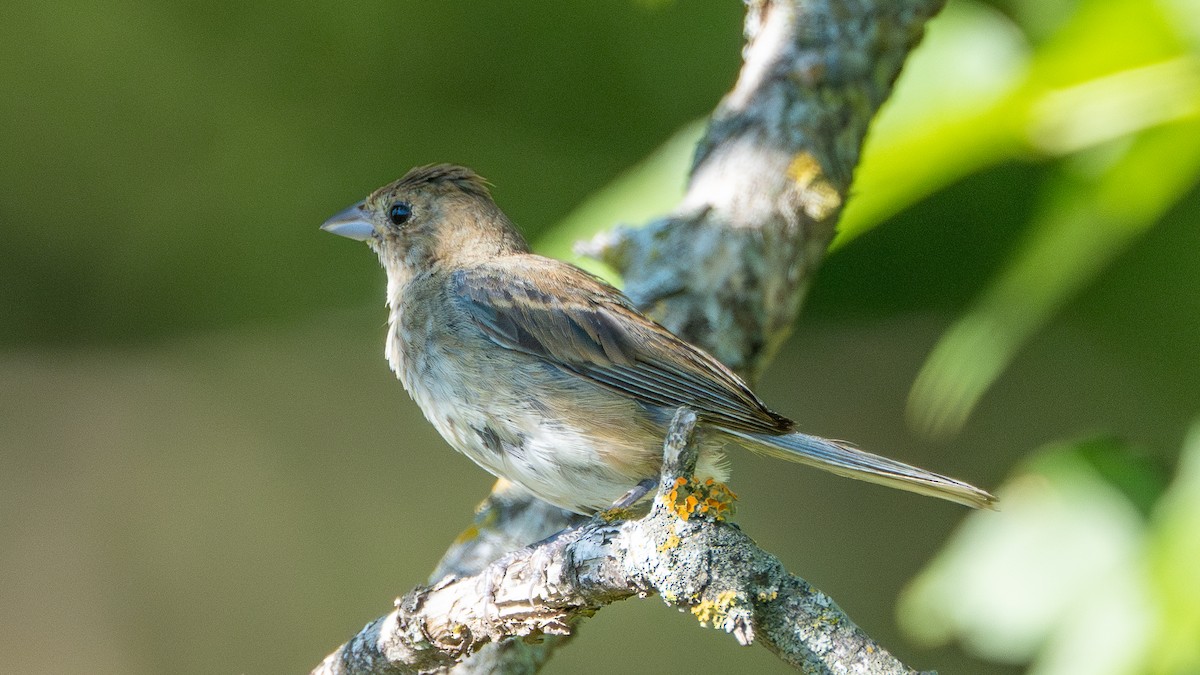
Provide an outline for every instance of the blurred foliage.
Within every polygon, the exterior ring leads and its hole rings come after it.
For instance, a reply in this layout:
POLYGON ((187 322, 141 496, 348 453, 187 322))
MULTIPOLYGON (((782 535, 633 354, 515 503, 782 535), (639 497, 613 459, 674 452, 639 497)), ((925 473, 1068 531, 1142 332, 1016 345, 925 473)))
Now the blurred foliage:
MULTIPOLYGON (((980 296, 937 345, 913 386, 908 413, 915 427, 932 437, 953 436, 1019 349, 1061 309, 1195 186, 1200 170, 1200 55, 1188 40, 1200 17, 1200 5, 1148 3, 1143 0, 1084 0, 1035 46, 1019 24, 1043 21, 1045 8, 1026 8, 1011 17, 982 4, 953 2, 931 27, 873 128, 833 247, 835 251, 920 200, 974 172, 1011 160, 1062 160, 1047 168, 1046 184, 1034 199, 1036 209, 1020 246, 980 296)), ((593 196, 546 237, 546 253, 564 257, 570 242, 607 229, 614 222, 643 220, 670 207, 677 192, 672 178, 690 155, 697 129, 688 127, 625 178, 593 196)))
POLYGON ((368 0, 348 8, 344 3, 150 3, 122 0, 102 6, 69 0, 57 4, 16 3, 0 23, 0 77, 5 93, 0 108, 0 223, 0 315, 5 323, 0 344, 124 344, 246 322, 286 322, 306 312, 343 305, 377 278, 371 266, 347 264, 361 252, 335 246, 315 228, 325 216, 420 163, 458 160, 497 180, 497 194, 516 221, 535 234, 595 186, 612 178, 683 123, 704 115, 730 84, 739 63, 741 8, 735 3, 641 5, 580 3, 563 13, 554 2, 434 3, 368 0), (323 287, 309 288, 312 275, 322 276, 323 287), (328 273, 335 263, 344 263, 345 274, 328 273))
MULTIPOLYGON (((493 180, 498 201, 544 252, 578 261, 570 246, 620 222, 638 224, 670 208, 681 193, 700 122, 736 77, 741 3, 634 0, 625 3, 451 2, 93 4, 70 1, 9 6, 0 33, 0 515, 0 641, 15 672, 263 672, 303 670, 424 576, 487 488, 488 476, 445 448, 379 359, 382 276, 368 251, 317 231, 325 217, 419 162, 463 161, 493 180)), ((836 243, 809 295, 800 329, 761 385, 765 398, 804 426, 992 487, 1019 466, 1001 490, 1001 514, 975 514, 906 593, 900 617, 917 644, 897 634, 890 618, 894 597, 940 545, 961 512, 936 503, 736 454, 740 523, 910 663, 950 672, 1011 673, 1031 662, 1035 672, 1195 672, 1199 666, 1200 431, 1196 431, 1200 370, 1200 5, 1193 0, 949 0, 873 128, 836 243)), ((607 608, 553 664, 551 672, 649 671, 697 660, 717 669, 784 672, 777 661, 641 602, 607 608)))
MULTIPOLYGON (((944 335, 917 376, 909 401, 909 416, 922 431, 937 436, 958 433, 969 414, 1021 349, 1075 296, 1092 283, 1194 190, 1200 166, 1200 59, 1196 50, 1200 4, 1081 0, 1053 31, 1044 32, 1002 94, 976 106, 974 124, 988 120, 963 148, 980 165, 1024 154, 1058 159, 1035 197, 1037 205, 1020 244, 980 297, 944 335)), ((1004 511, 992 517, 973 515, 943 552, 911 586, 899 608, 902 625, 929 644, 957 637, 987 658, 1014 663, 1031 662, 1031 673, 1191 673, 1200 671, 1200 573, 1197 565, 1200 485, 1193 474, 1200 457, 1200 425, 1193 428, 1173 484, 1160 502, 1157 480, 1112 442, 1084 442, 1043 451, 999 492, 1004 511)), ((845 236, 876 222, 847 211, 845 236)), ((881 179, 893 186, 903 172, 882 162, 881 179)), ((865 161, 860 189, 867 194, 875 165, 865 161)), ((926 141, 954 139, 925 124, 926 141)), ((911 199, 939 185, 927 180, 925 185, 910 185, 911 199)), ((906 202, 904 194, 879 211, 906 202)))
POLYGON ((1127 0, 1082 1, 1071 18, 1043 43, 1010 93, 991 106, 981 105, 991 122, 980 126, 999 137, 986 142, 991 147, 1008 147, 1003 160, 1020 151, 1064 157, 1037 199, 1042 203, 1019 249, 970 310, 944 335, 914 384, 908 413, 918 428, 936 436, 956 433, 987 388, 999 377, 1018 349, 1043 327, 1064 302, 1088 284, 1194 186, 1200 165, 1200 63, 1163 9, 1153 3, 1127 0))
MULTIPOLYGON (((1027 3, 998 8, 963 2, 950 4, 907 65, 895 94, 873 127, 833 249, 838 250, 922 200, 973 173, 1013 160, 1043 163, 1041 186, 1018 196, 1032 205, 1025 227, 980 294, 944 334, 915 379, 907 414, 917 430, 934 438, 957 435, 988 389, 1000 378, 1019 350, 1195 188, 1200 168, 1200 52, 1196 52, 1200 5, 1136 0, 1082 0, 1071 7, 1060 4, 1048 30, 1047 5, 1027 3)), ((975 514, 951 547, 916 583, 901 611, 908 630, 934 645, 959 634, 981 654, 1006 663, 1036 662, 1032 673, 1192 672, 1200 668, 1200 603, 1188 589, 1200 588, 1194 557, 1173 556, 1178 568, 1162 565, 1153 576, 1144 557, 1156 548, 1194 553, 1199 529, 1172 528, 1174 539, 1135 517, 1154 512, 1156 520, 1194 522, 1200 512, 1164 516, 1156 506, 1162 481, 1114 440, 1096 440, 1046 452, 1001 493, 1004 515, 975 514), (1161 586, 1163 605, 1154 609, 1150 595, 1161 586), (1152 577, 1172 581, 1154 589, 1152 577)), ((572 236, 547 237, 551 254, 564 255, 564 243, 633 217, 618 209, 637 186, 662 186, 661 166, 681 165, 692 146, 672 141, 624 181, 587 202, 560 227, 572 236)), ((1184 501, 1200 491, 1181 473, 1169 503, 1184 501)), ((692 129, 678 135, 691 141, 692 129)))
POLYGON ((1175 479, 1149 512, 1141 510, 1159 483, 1126 447, 1106 440, 1051 447, 1035 455, 998 493, 1005 510, 998 514, 972 514, 943 551, 902 595, 898 617, 905 628, 925 643, 938 643, 957 637, 988 658, 1015 663, 1032 662, 1029 672, 1044 675, 1160 673, 1192 673, 1200 671, 1200 537, 1200 426, 1197 422, 1188 438, 1175 479), (1132 490, 1114 489, 1136 483, 1132 490))

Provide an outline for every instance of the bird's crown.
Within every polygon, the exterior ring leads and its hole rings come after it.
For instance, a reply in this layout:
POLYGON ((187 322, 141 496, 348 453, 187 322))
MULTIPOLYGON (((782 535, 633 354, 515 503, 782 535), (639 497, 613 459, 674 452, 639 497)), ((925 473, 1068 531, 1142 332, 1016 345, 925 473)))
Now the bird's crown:
POLYGON ((411 168, 401 179, 379 190, 393 192, 433 188, 437 192, 448 188, 469 194, 490 199, 489 185, 487 181, 471 169, 463 166, 445 163, 438 163, 411 168))

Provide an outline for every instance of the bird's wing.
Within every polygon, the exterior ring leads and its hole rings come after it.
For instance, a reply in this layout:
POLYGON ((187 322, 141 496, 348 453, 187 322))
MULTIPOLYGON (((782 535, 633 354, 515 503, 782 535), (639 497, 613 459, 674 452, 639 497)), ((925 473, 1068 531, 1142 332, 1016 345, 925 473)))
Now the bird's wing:
POLYGON ((464 313, 497 345, 539 357, 565 371, 648 404, 670 408, 687 406, 709 422, 733 429, 761 433, 784 433, 792 427, 791 421, 769 410, 744 382, 713 357, 682 340, 641 314, 615 289, 599 279, 571 265, 535 256, 523 256, 516 262, 496 262, 456 271, 452 277, 452 297, 464 313))

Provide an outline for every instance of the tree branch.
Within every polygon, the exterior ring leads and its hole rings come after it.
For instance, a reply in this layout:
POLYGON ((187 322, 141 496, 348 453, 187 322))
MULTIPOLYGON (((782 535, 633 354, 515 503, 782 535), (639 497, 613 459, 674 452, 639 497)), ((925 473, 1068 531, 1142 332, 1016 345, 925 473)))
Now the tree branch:
POLYGON ((943 6, 944 0, 751 0, 747 5, 745 61, 735 87, 719 104, 696 154, 686 196, 674 214, 639 228, 624 227, 598 237, 580 250, 609 264, 623 275, 626 295, 674 332, 702 346, 733 369, 754 378, 789 333, 805 291, 832 238, 869 123, 889 93, 908 53, 919 42, 925 22, 943 6))
POLYGON ((449 576, 430 587, 418 587, 396 602, 396 611, 376 621, 322 663, 314 673, 337 675, 352 673, 422 673, 449 668, 487 643, 515 637, 530 638, 569 633, 574 622, 617 600, 656 593, 672 606, 689 609, 699 620, 731 633, 744 646, 757 640, 789 664, 809 673, 912 673, 844 616, 832 600, 785 570, 779 560, 758 548, 741 530, 708 513, 682 518, 670 491, 693 473, 696 453, 690 442, 697 417, 689 410, 678 411, 664 445, 664 465, 659 492, 646 518, 610 523, 600 516, 545 543, 515 551, 471 577, 449 576))
MULTIPOLYGON (((686 196, 675 213, 641 228, 621 228, 582 246, 582 252, 607 262, 624 275, 626 294, 663 324, 753 379, 790 331, 807 286, 824 255, 849 188, 867 126, 889 92, 903 62, 944 0, 748 0, 743 67, 735 86, 719 105, 697 150, 686 196)), ((658 501, 645 519, 615 524, 592 521, 572 535, 493 563, 501 555, 584 520, 539 501, 503 479, 481 506, 474 524, 451 546, 427 586, 402 597, 396 611, 373 622, 324 661, 315 673, 398 673, 451 668, 455 673, 535 672, 570 633, 574 621, 619 598, 657 593, 672 605, 685 606, 744 641, 757 640, 792 665, 811 673, 911 673, 858 629, 830 599, 792 575, 733 526, 704 519, 682 522, 658 501), (480 614, 489 577, 497 602, 491 617, 480 614), (539 644, 499 637, 544 635, 539 644), (675 534, 679 545, 658 551, 675 534)))

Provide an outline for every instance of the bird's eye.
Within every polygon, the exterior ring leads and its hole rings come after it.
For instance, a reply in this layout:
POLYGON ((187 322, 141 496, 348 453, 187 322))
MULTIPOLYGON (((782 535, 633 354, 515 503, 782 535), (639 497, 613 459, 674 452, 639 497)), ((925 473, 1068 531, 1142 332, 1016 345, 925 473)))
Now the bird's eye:
POLYGON ((390 208, 388 212, 389 220, 395 225, 399 226, 404 224, 411 218, 412 212, 411 206, 405 202, 396 202, 390 208))

